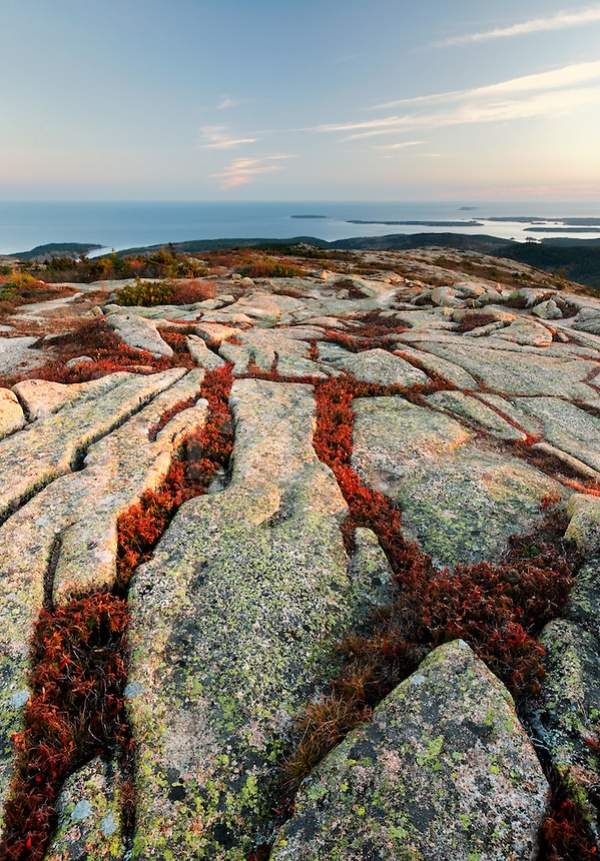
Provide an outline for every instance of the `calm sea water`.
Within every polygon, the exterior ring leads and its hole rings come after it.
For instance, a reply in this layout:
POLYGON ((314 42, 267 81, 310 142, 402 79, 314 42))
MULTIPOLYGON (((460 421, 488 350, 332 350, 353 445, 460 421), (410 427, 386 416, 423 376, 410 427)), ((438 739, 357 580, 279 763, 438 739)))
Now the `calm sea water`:
POLYGON ((600 237, 600 202, 475 202, 464 201, 380 203, 374 202, 270 202, 266 203, 178 202, 0 202, 0 255, 29 250, 38 245, 54 242, 97 243, 108 249, 120 249, 161 243, 203 239, 230 238, 289 238, 302 235, 331 240, 360 236, 406 233, 448 231, 462 233, 487 234, 524 241, 528 237, 570 235, 585 238, 600 237), (586 218, 596 221, 596 225, 587 223, 585 232, 559 222, 566 218, 586 218), (416 224, 408 225, 389 225, 385 221, 460 222, 452 226, 416 224), (489 221, 489 218, 543 219, 547 221, 489 221), (359 224, 350 221, 368 221, 379 223, 359 224), (559 230, 560 226, 569 228, 569 233, 559 230), (308 215, 320 218, 294 218, 308 215))

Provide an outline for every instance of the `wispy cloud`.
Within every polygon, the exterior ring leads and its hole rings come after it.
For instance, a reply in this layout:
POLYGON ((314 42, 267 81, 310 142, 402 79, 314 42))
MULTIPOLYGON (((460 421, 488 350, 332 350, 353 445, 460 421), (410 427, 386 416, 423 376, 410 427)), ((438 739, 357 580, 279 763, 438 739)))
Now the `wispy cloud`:
POLYGON ((217 107, 218 110, 221 110, 237 106, 243 103, 243 100, 236 99, 229 97, 224 97, 220 103, 217 107))
POLYGON ((561 12, 549 17, 532 19, 506 27, 496 28, 475 33, 465 34, 433 43, 435 47, 441 47, 485 41, 501 38, 508 38, 538 32, 560 30, 600 21, 600 6, 597 5, 577 12, 561 12))
POLYGON ((245 144, 255 143, 258 139, 256 138, 242 138, 234 137, 230 134, 225 126, 206 126, 201 129, 202 139, 201 144, 204 148, 213 149, 230 149, 245 144))
POLYGON ((407 141, 384 145, 379 145, 375 148, 386 150, 401 150, 406 148, 425 144, 427 141, 419 140, 414 141, 407 141))
POLYGON ((513 79, 492 85, 460 91, 453 91, 409 99, 403 99, 377 106, 377 110, 400 106, 406 109, 401 113, 385 117, 338 124, 327 124, 316 127, 316 131, 327 133, 350 132, 343 140, 353 140, 397 133, 414 129, 433 129, 451 125, 500 122, 538 117, 555 117, 565 115, 582 106, 600 103, 600 61, 569 65, 555 70, 513 79))
POLYGON ((217 178, 222 180, 221 187, 223 190, 250 183, 258 176, 268 173, 281 170, 283 167, 276 162, 292 157, 289 155, 275 155, 262 158, 246 158, 236 159, 221 172, 212 175, 213 178, 217 178))

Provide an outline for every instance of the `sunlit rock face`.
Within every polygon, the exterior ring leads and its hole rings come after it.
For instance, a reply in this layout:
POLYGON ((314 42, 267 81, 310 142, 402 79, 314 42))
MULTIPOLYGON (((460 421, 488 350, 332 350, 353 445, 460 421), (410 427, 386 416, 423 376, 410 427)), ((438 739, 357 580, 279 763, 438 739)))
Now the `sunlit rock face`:
MULTIPOLYGON (((545 851, 545 826, 560 776, 567 774, 593 845, 599 772, 595 744, 600 709, 598 583, 600 548, 600 301, 544 282, 542 272, 495 260, 493 281, 479 257, 480 276, 461 269, 462 255, 425 249, 412 252, 361 252, 328 262, 340 270, 319 269, 312 258, 300 259, 301 276, 252 280, 223 269, 214 279, 216 297, 184 306, 107 306, 88 315, 122 355, 114 367, 87 338, 85 372, 50 339, 35 344, 35 362, 52 358, 54 370, 0 387, 0 801, 8 805, 22 771, 11 737, 27 729, 38 692, 30 672, 37 619, 88 595, 111 593, 127 603, 130 620, 122 655, 127 677, 116 696, 125 708, 132 744, 127 755, 109 743, 79 761, 73 753, 73 773, 52 799, 54 834, 48 834, 48 861, 82 858, 205 861, 294 861, 382 861, 387 858, 534 861, 545 851), (336 743, 325 744, 296 783, 284 780, 282 766, 306 741, 297 719, 339 695, 352 646, 377 629, 391 604, 416 583, 407 573, 411 558, 426 559, 434 573, 502 563, 515 535, 524 537, 523 557, 534 570, 541 552, 536 530, 549 511, 561 525, 558 556, 576 545, 582 561, 570 598, 523 622, 547 671, 524 701, 507 665, 500 680, 483 661, 477 640, 423 627, 409 666, 365 705, 362 724, 331 729, 336 743), (128 588, 116 577, 123 552, 118 524, 152 493, 159 494, 191 438, 202 440, 196 469, 212 472, 205 486, 174 504, 128 588), (231 383, 219 420, 208 384, 221 374, 231 383), (232 450, 216 457, 226 435, 232 450)), ((519 586, 526 564, 505 566, 506 595, 519 586)), ((515 640, 514 621, 507 615, 496 637, 515 640)), ((14 371, 21 360, 22 337, 14 340, 14 371)), ((113 299, 127 282, 110 282, 113 299)), ((52 672, 72 672, 58 661, 52 672)))

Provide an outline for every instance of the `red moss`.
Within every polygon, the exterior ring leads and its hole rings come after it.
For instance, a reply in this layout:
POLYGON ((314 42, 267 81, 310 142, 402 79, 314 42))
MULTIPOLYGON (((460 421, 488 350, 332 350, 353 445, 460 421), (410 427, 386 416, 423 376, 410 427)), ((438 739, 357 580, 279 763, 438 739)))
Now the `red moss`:
POLYGON ((217 294, 217 288, 215 282, 209 281, 192 279, 185 281, 179 281, 174 283, 174 290, 172 295, 169 300, 169 304, 178 305, 185 305, 192 304, 210 299, 215 298, 217 294))
POLYGON ((172 347, 175 354, 172 358, 163 357, 157 358, 150 353, 128 347, 103 320, 90 320, 78 325, 75 330, 57 338, 53 342, 54 357, 41 367, 37 367, 26 373, 1 380, 2 385, 11 386, 23 379, 32 378, 64 383, 86 382, 120 371, 132 371, 138 373, 154 373, 176 367, 194 368, 195 364, 188 350, 183 334, 164 331, 160 333, 172 347), (65 365, 71 359, 83 355, 93 358, 93 362, 80 363, 70 369, 65 365))
POLYGON ((124 705, 126 632, 129 618, 126 601, 103 592, 49 612, 43 609, 36 627, 32 650, 32 667, 29 681, 33 694, 25 708, 25 729, 13 737, 17 758, 11 795, 6 805, 3 840, 0 844, 0 858, 15 861, 42 861, 56 816, 55 802, 66 777, 94 756, 113 750, 129 753, 132 743, 127 724, 124 705))
POLYGON ((482 313, 477 313, 465 315, 459 323, 456 331, 463 333, 471 331, 474 329, 494 323, 498 322, 498 318, 492 314, 481 312, 482 313))
POLYGON ((207 399, 209 404, 208 416, 204 427, 186 440, 181 459, 174 461, 164 482, 158 491, 146 491, 139 502, 120 518, 118 524, 118 544, 117 577, 120 588, 125 589, 136 567, 146 561, 180 505, 186 501, 205 492, 219 470, 225 467, 233 448, 233 428, 228 400, 233 379, 230 365, 206 372, 200 395, 207 399))
POLYGON ((517 696, 539 692, 543 668, 544 650, 534 636, 547 621, 555 616, 567 597, 573 581, 571 567, 557 548, 565 526, 549 498, 541 501, 547 517, 535 536, 514 536, 500 564, 457 565, 454 570, 437 569, 417 545, 404 539, 399 508, 382 494, 364 486, 352 468, 353 398, 364 393, 364 385, 343 376, 316 385, 317 425, 313 443, 318 455, 333 471, 352 514, 343 535, 347 546, 351 543, 350 531, 357 526, 369 526, 376 534, 393 570, 395 591, 390 605, 380 610, 367 631, 346 638, 340 646, 347 662, 328 697, 309 705, 296 721, 299 742, 283 764, 288 789, 294 789, 320 759, 359 723, 369 718, 373 708, 400 682, 410 674, 430 650, 443 643, 462 637, 517 696))
POLYGON ((194 407, 196 402, 196 398, 191 397, 185 400, 181 400, 163 413, 159 421, 149 429, 148 436, 151 441, 155 441, 158 435, 164 428, 176 415, 185 410, 194 407))
POLYGON ((590 830, 588 818, 581 804, 576 800, 577 792, 572 792, 571 780, 568 775, 559 779, 553 798, 552 813, 544 822, 541 833, 541 849, 538 861, 595 861, 598 857, 597 848, 590 830))

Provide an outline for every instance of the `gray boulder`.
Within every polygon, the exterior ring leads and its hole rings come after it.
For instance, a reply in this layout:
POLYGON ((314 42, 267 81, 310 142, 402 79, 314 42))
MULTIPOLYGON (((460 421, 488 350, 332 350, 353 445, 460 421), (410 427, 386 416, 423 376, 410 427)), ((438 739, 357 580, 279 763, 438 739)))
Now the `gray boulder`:
POLYGON ((375 711, 372 723, 357 728, 305 781, 297 800, 294 817, 286 824, 275 843, 271 861, 365 861, 386 861, 393 858, 420 861, 532 861, 537 856, 538 832, 546 814, 550 790, 532 746, 518 720, 511 696, 464 642, 459 640, 436 649, 421 665, 417 672, 396 688, 375 711))

